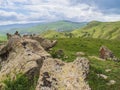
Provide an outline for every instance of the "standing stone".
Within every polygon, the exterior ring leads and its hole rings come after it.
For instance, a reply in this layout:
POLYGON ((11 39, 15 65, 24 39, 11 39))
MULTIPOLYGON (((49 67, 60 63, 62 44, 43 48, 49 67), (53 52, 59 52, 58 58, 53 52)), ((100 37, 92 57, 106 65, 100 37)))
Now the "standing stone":
POLYGON ((113 59, 114 57, 113 52, 106 47, 105 46, 101 46, 99 51, 100 53, 100 58, 105 59, 113 59))

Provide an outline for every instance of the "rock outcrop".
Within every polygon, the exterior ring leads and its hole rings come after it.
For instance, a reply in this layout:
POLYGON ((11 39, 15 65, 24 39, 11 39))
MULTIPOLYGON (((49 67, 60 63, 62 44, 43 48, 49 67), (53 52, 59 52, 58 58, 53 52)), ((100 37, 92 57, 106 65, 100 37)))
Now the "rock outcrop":
POLYGON ((37 87, 36 85, 36 90, 90 90, 89 86, 85 80, 87 73, 88 75, 89 69, 89 63, 87 59, 85 58, 77 58, 74 62, 66 63, 61 60, 57 59, 53 59, 50 54, 45 50, 47 50, 54 46, 57 42, 58 41, 53 41, 46 39, 40 37, 35 35, 27 35, 22 37, 17 31, 14 35, 8 34, 8 39, 7 44, 0 48, 0 67, 1 65, 0 72, 0 83, 2 83, 2 81, 6 80, 8 76, 13 80, 15 79, 17 74, 21 73, 25 75, 30 79, 34 79, 32 78, 37 75, 39 76, 37 87))
POLYGON ((39 73, 40 68, 42 65, 43 60, 47 58, 47 57, 51 57, 50 54, 48 54, 40 44, 38 41, 26 38, 21 38, 20 36, 16 35, 12 35, 9 39, 6 45, 2 48, 0 52, 1 64, 0 77, 0 81, 5 80, 8 75, 13 78, 15 77, 15 75, 21 72, 25 74, 28 74, 28 76, 33 76, 39 73))
POLYGON ((77 58, 74 62, 68 63, 66 63, 60 60, 56 59, 52 60, 54 59, 48 59, 44 61, 43 66, 41 69, 37 87, 36 86, 36 90, 90 90, 90 89, 86 82, 85 81, 86 75, 88 74, 89 68, 89 63, 87 59, 85 58, 77 58))

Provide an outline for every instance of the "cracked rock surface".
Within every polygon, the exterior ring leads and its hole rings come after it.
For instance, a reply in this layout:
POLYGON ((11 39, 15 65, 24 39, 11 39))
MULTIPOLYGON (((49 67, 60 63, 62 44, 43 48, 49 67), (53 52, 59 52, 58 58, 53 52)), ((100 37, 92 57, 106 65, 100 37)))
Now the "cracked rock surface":
POLYGON ((48 58, 50 59, 45 60, 41 69, 39 78, 37 88, 36 86, 36 90, 90 90, 89 86, 88 85, 85 80, 87 74, 89 69, 89 63, 87 59, 85 58, 77 58, 74 62, 68 63, 66 63, 58 59, 53 59, 55 60, 48 58))

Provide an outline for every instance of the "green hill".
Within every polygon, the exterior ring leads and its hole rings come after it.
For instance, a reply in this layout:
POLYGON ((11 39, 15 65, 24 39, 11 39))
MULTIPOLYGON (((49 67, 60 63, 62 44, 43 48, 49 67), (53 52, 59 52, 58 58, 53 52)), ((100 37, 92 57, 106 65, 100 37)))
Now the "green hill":
POLYGON ((49 30, 47 31, 42 33, 41 36, 45 37, 46 38, 65 38, 64 33, 65 32, 58 32, 54 30, 49 30))
POLYGON ((90 37, 94 38, 109 39, 120 39, 120 21, 116 22, 103 22, 93 21, 89 23, 84 27, 83 28, 72 31, 72 33, 73 33, 75 37, 90 37))

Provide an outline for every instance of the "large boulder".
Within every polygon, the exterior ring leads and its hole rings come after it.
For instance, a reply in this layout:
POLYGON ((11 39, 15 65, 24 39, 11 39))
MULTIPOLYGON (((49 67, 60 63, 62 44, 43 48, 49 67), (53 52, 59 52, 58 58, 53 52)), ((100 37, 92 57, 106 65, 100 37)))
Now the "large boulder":
POLYGON ((66 63, 58 59, 54 59, 50 58, 46 60, 45 60, 42 67, 40 71, 40 74, 37 87, 36 86, 36 90, 90 90, 89 86, 86 82, 85 80, 87 73, 88 75, 89 67, 89 63, 87 59, 85 58, 77 58, 74 62, 68 63, 66 63))
POLYGON ((39 74, 40 68, 42 66, 43 62, 46 58, 51 57, 50 54, 48 54, 40 44, 38 41, 32 39, 24 38, 21 37, 17 35, 12 35, 9 39, 6 45, 1 49, 0 54, 1 65, 0 66, 1 66, 0 73, 0 81, 1 81, 5 80, 8 76, 8 74, 11 78, 15 78, 16 74, 22 73, 29 76, 31 78, 35 76, 33 75, 39 74))

